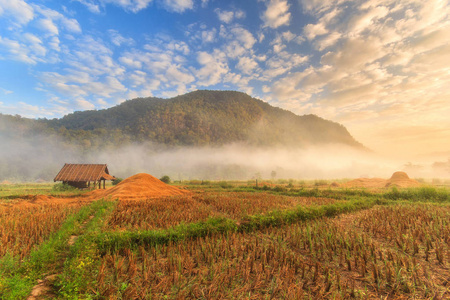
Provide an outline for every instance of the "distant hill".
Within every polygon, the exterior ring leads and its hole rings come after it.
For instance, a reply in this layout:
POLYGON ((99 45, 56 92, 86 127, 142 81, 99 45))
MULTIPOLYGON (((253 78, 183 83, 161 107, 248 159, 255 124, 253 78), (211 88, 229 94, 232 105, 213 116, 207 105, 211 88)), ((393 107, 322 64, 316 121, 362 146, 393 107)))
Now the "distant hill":
POLYGON ((241 143, 260 146, 302 146, 333 143, 343 144, 356 147, 363 148, 349 133, 344 126, 334 122, 326 120, 314 115, 299 116, 289 111, 274 107, 265 102, 251 97, 244 93, 232 91, 215 91, 201 90, 168 99, 150 97, 133 99, 108 109, 77 112, 67 115, 60 119, 46 120, 39 120, 60 135, 65 136, 70 139, 83 141, 87 144, 94 145, 96 137, 108 138, 111 142, 137 141, 142 142, 147 141, 170 146, 218 146, 233 143, 241 143))

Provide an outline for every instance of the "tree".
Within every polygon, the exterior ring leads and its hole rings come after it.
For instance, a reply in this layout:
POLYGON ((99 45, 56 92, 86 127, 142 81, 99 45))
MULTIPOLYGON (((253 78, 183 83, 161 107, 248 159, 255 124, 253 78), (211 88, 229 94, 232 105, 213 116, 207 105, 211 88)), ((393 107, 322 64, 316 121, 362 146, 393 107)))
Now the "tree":
POLYGON ((164 176, 160 178, 161 181, 167 184, 169 184, 171 181, 170 177, 168 175, 164 175, 164 176))
POLYGON ((275 170, 274 169, 271 173, 271 177, 273 181, 274 180, 277 174, 275 170))

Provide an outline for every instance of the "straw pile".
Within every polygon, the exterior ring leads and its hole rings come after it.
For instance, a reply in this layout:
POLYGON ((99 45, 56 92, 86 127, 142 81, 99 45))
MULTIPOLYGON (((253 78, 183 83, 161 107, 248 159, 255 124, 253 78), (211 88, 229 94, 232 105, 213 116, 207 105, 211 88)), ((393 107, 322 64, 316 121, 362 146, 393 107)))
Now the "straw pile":
POLYGON ((122 200, 138 200, 152 198, 187 194, 191 192, 184 190, 166 184, 151 175, 144 173, 139 173, 124 180, 115 186, 106 190, 96 190, 90 193, 90 197, 98 199, 102 197, 109 197, 122 200))
POLYGON ((388 180, 380 178, 359 178, 348 182, 341 185, 341 187, 352 188, 356 188, 360 187, 365 188, 378 188, 391 187, 395 186, 400 188, 415 187, 422 185, 415 180, 409 178, 409 176, 404 172, 395 172, 388 180))

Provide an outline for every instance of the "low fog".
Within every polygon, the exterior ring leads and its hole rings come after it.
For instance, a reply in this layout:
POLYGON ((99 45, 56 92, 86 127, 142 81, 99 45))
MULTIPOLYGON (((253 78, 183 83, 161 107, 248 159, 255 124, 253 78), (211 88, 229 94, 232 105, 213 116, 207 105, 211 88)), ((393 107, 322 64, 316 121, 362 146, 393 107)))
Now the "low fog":
POLYGON ((235 144, 222 147, 193 148, 189 147, 170 149, 160 145, 148 144, 137 144, 109 149, 90 151, 81 151, 79 147, 65 143, 54 137, 38 136, 20 139, 10 137, 2 133, 0 137, 0 182, 5 181, 17 182, 42 180, 51 181, 65 163, 107 163, 111 174, 117 177, 125 178, 137 173, 144 172, 157 177, 168 175, 173 180, 248 180, 257 178, 272 179, 272 175, 276 174, 275 179, 331 179, 369 177, 389 178, 393 172, 401 170, 407 171, 410 177, 432 178, 437 177, 449 177, 450 171, 433 168, 431 162, 418 162, 394 161, 371 152, 362 152, 349 147, 334 145, 311 147, 305 149, 259 148, 235 144))

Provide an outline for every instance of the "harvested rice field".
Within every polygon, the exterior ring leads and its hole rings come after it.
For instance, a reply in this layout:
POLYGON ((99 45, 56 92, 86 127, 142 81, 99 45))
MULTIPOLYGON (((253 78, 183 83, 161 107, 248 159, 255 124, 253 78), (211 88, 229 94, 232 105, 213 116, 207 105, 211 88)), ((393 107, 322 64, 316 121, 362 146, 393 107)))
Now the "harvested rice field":
POLYGON ((35 195, 22 195, 15 190, 0 199, 0 295, 2 299, 52 298, 61 299, 228 299, 440 299, 449 298, 450 266, 450 192, 446 189, 429 186, 410 188, 384 187, 375 191, 362 189, 335 187, 323 188, 274 185, 258 187, 241 184, 166 185, 148 174, 138 174, 110 188, 91 192, 57 195, 41 191, 35 195))

